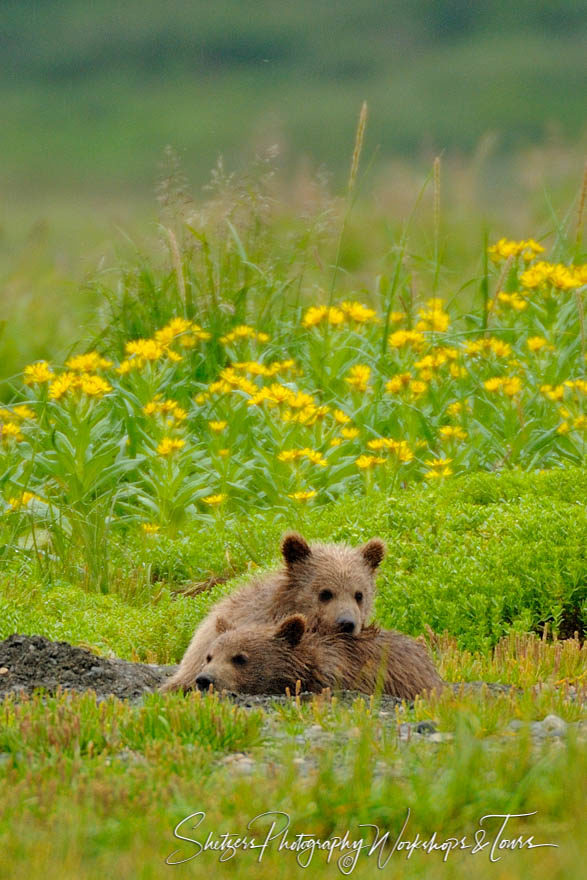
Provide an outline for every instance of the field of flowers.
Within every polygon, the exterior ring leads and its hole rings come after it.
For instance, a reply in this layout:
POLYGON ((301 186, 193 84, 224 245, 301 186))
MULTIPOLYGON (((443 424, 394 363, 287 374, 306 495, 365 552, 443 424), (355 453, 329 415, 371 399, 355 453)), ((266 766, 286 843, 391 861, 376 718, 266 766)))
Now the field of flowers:
POLYGON ((83 552, 89 582, 104 589, 102 551, 109 535, 139 525, 148 534, 176 535, 187 522, 223 523, 253 507, 285 511, 296 505, 323 505, 341 495, 395 490, 417 481, 443 481, 474 470, 537 469, 585 463, 586 399, 584 301, 587 265, 550 258, 539 242, 501 240, 488 247, 474 308, 463 309, 461 297, 415 296, 411 277, 399 257, 391 278, 379 277, 372 294, 338 296, 334 284, 329 295, 318 290, 313 305, 292 297, 274 280, 272 297, 245 299, 243 308, 222 309, 222 303, 193 297, 194 280, 177 252, 175 311, 158 324, 154 309, 126 339, 120 329, 105 336, 101 349, 73 355, 62 366, 42 361, 28 365, 15 388, 12 402, 0 409, 0 532, 5 553, 18 546, 34 547, 35 554, 64 556, 74 546, 83 552))
POLYGON ((129 339, 124 346, 124 357, 93 351, 70 357, 62 368, 42 361, 27 366, 13 404, 0 410, 2 512, 16 533, 42 524, 54 538, 64 540, 96 510, 113 526, 124 527, 132 516, 147 532, 176 531, 187 517, 224 517, 245 508, 328 502, 342 493, 393 488, 411 481, 444 479, 473 469, 540 468, 584 461, 587 424, 583 303, 587 266, 544 262, 543 247, 533 240, 515 242, 502 239, 488 250, 495 271, 486 281, 482 312, 464 315, 436 296, 417 303, 397 289, 379 291, 374 306, 350 299, 304 308, 292 306, 281 320, 268 316, 257 326, 238 323, 221 335, 183 315, 172 318, 149 338, 129 339))

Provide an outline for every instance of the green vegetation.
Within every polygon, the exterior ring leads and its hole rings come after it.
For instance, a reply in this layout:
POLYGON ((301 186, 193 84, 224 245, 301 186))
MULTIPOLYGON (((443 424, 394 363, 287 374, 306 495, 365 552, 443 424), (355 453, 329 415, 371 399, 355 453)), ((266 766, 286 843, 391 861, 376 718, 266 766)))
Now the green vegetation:
MULTIPOLYGON (((276 564, 280 537, 285 529, 296 527, 312 540, 347 540, 355 545, 377 534, 386 540, 389 550, 380 573, 376 615, 381 624, 417 635, 429 627, 438 635, 446 630, 460 647, 484 654, 503 637, 529 631, 566 637, 584 631, 587 594, 587 566, 585 555, 587 477, 583 469, 560 469, 538 474, 475 475, 431 488, 422 487, 383 495, 371 493, 367 507, 363 498, 346 498, 317 510, 302 509, 295 513, 255 511, 219 529, 216 524, 188 529, 179 539, 130 532, 123 544, 112 544, 110 595, 91 594, 78 584, 84 573, 73 570, 69 584, 59 563, 39 571, 33 548, 22 547, 6 566, 0 581, 0 638, 17 631, 84 644, 125 658, 178 662, 197 622, 206 614, 211 604, 259 568, 276 564)), ((479 670, 471 669, 469 677, 479 678, 479 670)))

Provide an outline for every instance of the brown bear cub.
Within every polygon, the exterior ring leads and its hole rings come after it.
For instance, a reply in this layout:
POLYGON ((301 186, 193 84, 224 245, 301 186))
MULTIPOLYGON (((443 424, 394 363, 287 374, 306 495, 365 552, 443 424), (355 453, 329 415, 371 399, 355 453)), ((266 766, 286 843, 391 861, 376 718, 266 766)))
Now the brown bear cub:
POLYGON ((281 548, 284 564, 281 570, 258 578, 248 585, 218 602, 196 630, 176 673, 161 688, 165 691, 191 688, 207 657, 210 646, 217 636, 217 620, 222 617, 228 627, 244 626, 276 623, 297 612, 304 612, 310 629, 317 629, 324 633, 339 632, 354 636, 360 632, 371 614, 375 589, 375 572, 385 553, 385 544, 376 537, 357 549, 344 544, 315 544, 310 546, 300 534, 289 533, 283 539, 281 548))
POLYGON ((242 626, 232 629, 221 617, 217 621, 218 637, 209 647, 205 664, 195 680, 195 685, 201 690, 213 689, 252 694, 283 694, 288 687, 293 692, 299 679, 302 690, 320 693, 324 687, 349 689, 372 693, 379 689, 384 693, 402 699, 413 700, 416 695, 442 688, 442 682, 423 644, 412 638, 397 632, 380 630, 374 626, 368 626, 354 637, 343 633, 319 633, 308 628, 304 617, 296 613, 277 624, 242 626))

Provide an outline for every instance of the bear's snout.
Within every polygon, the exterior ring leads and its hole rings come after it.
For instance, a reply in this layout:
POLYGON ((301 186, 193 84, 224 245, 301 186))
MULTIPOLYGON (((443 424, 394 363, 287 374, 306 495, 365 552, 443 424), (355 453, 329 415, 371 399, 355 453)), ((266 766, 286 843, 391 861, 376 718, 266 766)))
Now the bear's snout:
POLYGON ((357 626, 355 620, 351 616, 347 615, 340 615, 336 620, 336 625, 339 631, 346 634, 355 634, 357 626))
POLYGON ((209 691, 210 685, 214 685, 214 680, 212 677, 205 675, 201 674, 196 677, 196 685, 200 691, 209 691))

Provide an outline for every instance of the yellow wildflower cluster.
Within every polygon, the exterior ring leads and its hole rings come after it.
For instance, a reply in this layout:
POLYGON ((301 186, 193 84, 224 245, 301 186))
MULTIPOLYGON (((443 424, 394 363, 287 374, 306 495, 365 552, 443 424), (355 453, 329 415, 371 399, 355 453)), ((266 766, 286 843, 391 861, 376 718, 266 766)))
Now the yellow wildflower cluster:
POLYGON ((25 366, 24 371, 24 381, 26 385, 41 384, 48 382, 53 378, 54 374, 47 362, 43 360, 29 365, 25 366))
POLYGON ((535 353, 543 349, 544 348, 553 351, 555 346, 550 345, 544 337, 538 336, 532 336, 527 339, 526 344, 530 352, 535 353))
POLYGON ((211 334, 204 330, 196 323, 180 317, 176 317, 154 334, 154 340, 166 350, 172 343, 177 342, 182 348, 191 348, 195 346, 198 341, 205 341, 210 339, 211 334))
POLYGON ((8 422, 4 423, 0 423, 0 440, 4 443, 11 441, 19 442, 23 440, 24 436, 18 424, 14 422, 8 422))
POLYGON ((112 387, 108 381, 97 375, 84 373, 76 373, 72 371, 68 371, 54 377, 49 386, 49 399, 57 401, 61 400, 64 396, 70 392, 81 392, 89 397, 96 398, 100 398, 112 391, 112 387))
POLYGON ((399 373, 392 377, 385 385, 386 390, 390 393, 399 393, 408 387, 412 378, 412 372, 405 372, 403 373, 399 373))
POLYGON ((462 413, 462 412, 471 408, 468 400, 464 401, 456 401, 451 404, 447 406, 447 413, 450 417, 455 418, 462 413))
POLYGON ((160 526, 154 523, 142 523, 141 527, 144 533, 151 535, 158 533, 160 529, 160 526))
POLYGON ((544 248, 538 243, 532 239, 516 241, 509 240, 505 238, 501 238, 498 242, 488 248, 488 253, 490 257, 494 262, 498 262, 517 257, 521 255, 525 262, 529 262, 534 259, 537 255, 544 252, 544 248))
POLYGON ((223 432, 226 428, 228 423, 223 420, 212 420, 208 422, 208 424, 212 432, 219 433, 223 432))
MULTIPOLYGON (((509 293, 505 291, 500 291, 497 295, 497 303, 508 306, 516 311, 520 312, 524 310, 528 307, 528 302, 517 291, 509 293)), ((490 311, 494 306, 494 300, 490 300, 487 305, 490 311)))
POLYGON ((156 331, 153 338, 147 339, 139 339, 128 342, 125 347, 126 359, 122 361, 116 371, 123 376, 134 369, 141 369, 148 363, 153 363, 165 357, 174 362, 182 361, 182 356, 170 346, 176 343, 185 348, 192 348, 199 340, 208 340, 211 335, 197 324, 186 319, 178 317, 173 319, 162 328, 156 331))
POLYGON ((8 503, 11 510, 16 510, 29 505, 31 501, 36 500, 42 501, 42 499, 35 493, 29 491, 25 491, 19 496, 8 498, 8 503))
POLYGON ((520 281, 524 287, 531 290, 543 287, 551 286, 563 291, 573 290, 581 287, 587 283, 587 264, 567 266, 563 264, 553 264, 546 262, 539 262, 529 268, 521 274, 520 281))
POLYGON ((312 306, 307 309, 302 320, 302 326, 307 329, 326 323, 332 326, 340 326, 347 322, 353 322, 361 324, 377 320, 376 311, 356 301, 346 301, 337 306, 312 306))
POLYGON ((453 440, 465 440, 468 436, 466 431, 464 431, 461 427, 457 426, 442 426, 439 430, 440 436, 446 439, 453 440))
POLYGON ((77 372, 92 373, 100 369, 106 369, 112 366, 112 361, 105 359, 98 353, 94 351, 86 354, 74 356, 68 359, 66 366, 70 370, 77 372))
POLYGON ((464 349, 465 353, 471 356, 492 354, 498 357, 509 357, 512 351, 511 346, 507 343, 494 337, 486 337, 481 339, 468 341, 464 343, 464 349))
POLYGON ((204 503, 210 506, 218 506, 222 504, 226 500, 227 496, 225 493, 219 493, 215 494, 212 494, 201 499, 204 503))
POLYGON ((399 330, 389 335, 388 343, 390 347, 398 349, 407 348, 411 348, 416 351, 420 351, 426 343, 426 339, 422 332, 415 330, 399 330))
POLYGON ((147 416, 156 415, 163 415, 169 422, 173 421, 182 422, 186 420, 188 415, 185 409, 180 406, 177 402, 171 399, 163 399, 162 394, 157 394, 150 402, 143 407, 143 411, 147 416))
POLYGON ((327 461, 321 453, 310 448, 307 447, 302 449, 283 450, 277 457, 278 460, 284 462, 290 462, 305 459, 322 467, 326 467, 328 463, 327 461))
POLYGON ((501 392, 507 396, 512 397, 521 392, 523 386, 520 378, 515 376, 506 376, 500 377, 496 376, 489 379, 483 383, 486 390, 493 393, 496 392, 501 392))
POLYGON ((410 448, 407 441, 381 437, 368 441, 367 445, 370 450, 377 451, 386 450, 394 454, 401 463, 408 463, 413 460, 414 454, 410 448))
POLYGON ((290 498, 297 501, 304 502, 309 500, 317 495, 317 492, 314 490, 310 490, 306 491, 298 491, 293 493, 289 493, 288 496, 290 498))
POLYGON ((362 470, 366 470, 371 469, 378 465, 385 464, 387 460, 386 458, 377 456, 363 454, 356 459, 356 464, 358 468, 362 470))
POLYGON ((443 477, 452 475, 453 471, 450 465, 452 458, 438 458, 436 459, 428 460, 424 462, 430 469, 424 475, 426 479, 438 479, 443 477))
POLYGON ((270 378, 282 372, 296 372, 296 367, 294 359, 289 359, 282 362, 275 362, 265 365, 256 361, 238 362, 232 365, 232 370, 237 370, 254 375, 266 377, 270 378))
POLYGON ((427 381, 433 379, 438 369, 444 365, 449 363, 449 371, 454 378, 458 378, 466 374, 466 370, 454 362, 460 357, 460 352, 457 348, 443 347, 437 347, 414 364, 419 373, 422 380, 427 381))
POLYGON ((18 405, 11 408, 10 410, 5 408, 0 408, 0 422, 34 420, 36 417, 35 412, 27 405, 18 405))
POLYGON ((282 415, 282 420, 287 423, 290 422, 309 426, 313 425, 319 420, 323 419, 330 411, 330 407, 326 406, 318 406, 311 404, 295 411, 289 410, 285 410, 282 415))
POLYGON ((366 365, 355 365, 349 370, 349 374, 345 379, 346 383, 350 385, 355 390, 363 392, 367 391, 369 379, 371 374, 371 368, 366 365))
POLYGON ((418 310, 418 315, 421 319, 416 325, 416 331, 422 331, 445 332, 450 324, 450 317, 444 309, 444 300, 441 298, 430 298, 426 304, 427 308, 418 310))
POLYGON ((163 457, 167 457, 180 450, 185 446, 185 440, 178 438, 173 438, 166 436, 162 440, 157 446, 156 450, 159 455, 163 457))
POLYGON ((231 332, 220 338, 220 343, 227 344, 245 340, 249 340, 264 343, 269 341, 269 337, 267 333, 262 332, 258 332, 252 327, 245 325, 239 325, 231 332))

